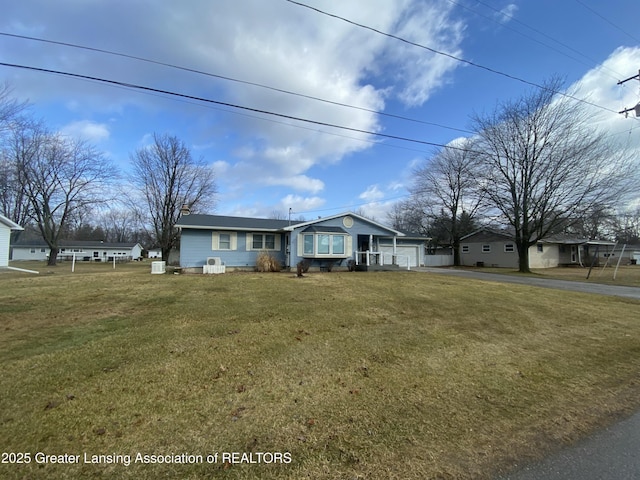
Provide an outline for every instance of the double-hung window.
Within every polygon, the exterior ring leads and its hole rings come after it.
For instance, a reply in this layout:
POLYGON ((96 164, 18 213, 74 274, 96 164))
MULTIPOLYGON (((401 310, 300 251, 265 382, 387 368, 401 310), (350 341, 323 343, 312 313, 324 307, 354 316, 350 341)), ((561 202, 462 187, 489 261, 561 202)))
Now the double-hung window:
POLYGON ((222 250, 230 250, 231 248, 231 234, 229 233, 220 233, 219 236, 219 249, 222 250))

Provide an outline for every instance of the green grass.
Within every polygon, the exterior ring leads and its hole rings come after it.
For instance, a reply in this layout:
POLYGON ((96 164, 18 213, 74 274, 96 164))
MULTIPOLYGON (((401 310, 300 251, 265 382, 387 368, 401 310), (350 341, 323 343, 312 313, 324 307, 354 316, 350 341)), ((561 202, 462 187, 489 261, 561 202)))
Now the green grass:
POLYGON ((638 406, 638 375, 640 371, 640 302, 408 272, 310 274, 298 280, 294 274, 245 273, 216 276, 151 275, 149 263, 111 266, 80 264, 72 275, 68 264, 42 269, 38 277, 15 272, 0 274, 0 443, 3 452, 30 452, 33 461, 26 465, 0 464, 1 478, 356 478, 488 478, 517 461, 533 459, 550 449, 572 441, 638 406), (220 452, 290 452, 291 464, 275 464, 212 464, 36 464, 34 453, 85 455, 188 454, 204 456, 220 452))

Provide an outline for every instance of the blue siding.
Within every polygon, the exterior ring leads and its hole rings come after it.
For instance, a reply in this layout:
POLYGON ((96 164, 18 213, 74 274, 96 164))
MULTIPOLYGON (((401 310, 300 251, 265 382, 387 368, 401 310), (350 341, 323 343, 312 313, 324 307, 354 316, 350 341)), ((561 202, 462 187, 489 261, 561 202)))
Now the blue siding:
MULTIPOLYGON (((233 267, 255 267, 257 256, 261 253, 256 250, 247 250, 247 241, 251 241, 251 232, 236 231, 237 248, 233 250, 213 250, 213 235, 216 230, 215 225, 210 229, 195 229, 183 227, 181 236, 180 265, 184 267, 201 267, 206 263, 207 257, 219 257, 226 266, 233 267)), ((351 227, 344 226, 343 221, 346 215, 336 217, 311 223, 316 230, 326 227, 338 227, 345 231, 351 238, 351 245, 345 244, 345 256, 341 258, 337 257, 329 259, 314 259, 311 266, 319 266, 333 260, 335 264, 344 266, 358 248, 358 236, 374 236, 374 242, 369 248, 373 250, 377 244, 392 244, 393 231, 352 215, 353 223, 351 227)), ((272 232, 280 236, 280 249, 276 251, 271 251, 284 266, 294 266, 305 257, 298 256, 298 236, 310 225, 305 225, 294 229, 292 232, 272 232), (289 255, 286 252, 287 238, 290 234, 290 241, 289 255)), ((401 245, 405 243, 416 245, 423 244, 418 240, 405 240, 398 236, 396 244, 401 245)), ((422 249, 419 256, 423 255, 422 249)))
MULTIPOLYGON (((212 250, 212 230, 205 230, 189 229, 183 228, 181 235, 180 258, 180 265, 183 267, 200 267, 204 265, 208 257, 219 257, 226 266, 233 267, 251 267, 255 266, 257 257, 260 252, 256 250, 251 250, 247 251, 247 232, 237 232, 237 249, 233 250, 212 250)), ((284 265, 285 256, 284 253, 284 234, 279 234, 281 237, 281 247, 279 251, 269 251, 284 265)))
MULTIPOLYGON (((356 217, 352 216, 354 224, 349 228, 345 227, 343 223, 344 216, 330 219, 324 221, 320 221, 313 224, 316 228, 324 226, 333 227, 340 227, 352 237, 352 247, 351 251, 347 251, 348 258, 341 261, 336 258, 336 263, 340 265, 346 265, 347 260, 353 257, 353 252, 357 249, 358 235, 386 236, 387 237, 393 235, 391 231, 380 227, 376 225, 362 220, 356 217)), ((291 240, 291 265, 294 266, 305 257, 297 256, 298 250, 298 235, 308 227, 304 226, 293 230, 291 240)), ((322 262, 314 259, 312 266, 322 262)))

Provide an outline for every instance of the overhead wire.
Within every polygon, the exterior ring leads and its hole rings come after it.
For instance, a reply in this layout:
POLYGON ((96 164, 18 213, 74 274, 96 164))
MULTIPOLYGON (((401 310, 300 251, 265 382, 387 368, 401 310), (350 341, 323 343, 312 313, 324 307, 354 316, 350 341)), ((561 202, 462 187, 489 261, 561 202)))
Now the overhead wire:
MULTIPOLYGON (((589 61, 589 64, 583 61, 570 55, 563 51, 537 39, 521 31, 511 27, 506 22, 502 22, 493 17, 485 15, 461 3, 454 0, 447 0, 452 4, 457 6, 485 19, 493 22, 530 40, 573 60, 589 67, 597 66, 599 62, 593 59, 567 44, 527 24, 510 14, 500 10, 487 3, 480 0, 474 0, 479 4, 489 9, 510 21, 514 22, 559 45, 566 49, 571 51, 589 61)), ((607 67, 601 67, 615 75, 607 74, 611 79, 619 80, 623 75, 607 67)))
POLYGON ((472 150, 445 144, 371 131, 324 122, 270 111, 201 97, 120 81, 106 79, 98 77, 30 66, 4 62, 0 62, 0 66, 29 70, 92 81, 143 91, 156 93, 188 99, 206 103, 215 104, 272 116, 328 127, 369 135, 425 145, 469 152, 473 152, 472 150))
POLYGON ((579 4, 600 18, 607 23, 623 33, 632 39, 636 42, 640 43, 640 39, 637 38, 617 25, 601 14, 580 0, 574 0, 579 4))
POLYGON ((308 99, 333 105, 367 112, 382 116, 441 128, 456 131, 463 133, 472 133, 471 131, 442 124, 376 110, 363 107, 330 100, 314 96, 291 91, 255 82, 244 80, 191 68, 120 52, 66 42, 4 32, 0 32, 0 36, 16 38, 80 49, 134 60, 157 65, 196 74, 270 90, 276 92, 308 99))
POLYGON ((426 50, 437 55, 443 56, 464 64, 516 81, 532 86, 545 91, 565 97, 584 104, 612 113, 619 113, 614 110, 577 97, 568 93, 552 89, 548 87, 493 68, 457 56, 404 38, 346 18, 294 0, 284 0, 290 3, 308 9, 320 14, 330 17, 373 32, 415 47, 426 50))

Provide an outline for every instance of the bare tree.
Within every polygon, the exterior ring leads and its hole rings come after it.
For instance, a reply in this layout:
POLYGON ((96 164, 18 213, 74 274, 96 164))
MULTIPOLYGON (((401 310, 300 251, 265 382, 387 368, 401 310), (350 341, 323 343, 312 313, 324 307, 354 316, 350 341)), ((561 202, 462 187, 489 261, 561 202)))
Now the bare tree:
POLYGON ((422 206, 414 197, 409 199, 395 203, 387 214, 387 218, 394 229, 426 235, 428 230, 428 222, 422 206))
POLYGON ((215 205, 216 186, 213 169, 201 159, 197 160, 193 159, 187 146, 175 136, 154 134, 153 145, 137 150, 131 157, 133 168, 132 184, 136 186, 146 211, 138 210, 142 218, 148 218, 158 245, 162 252, 162 258, 168 260, 169 253, 178 243, 178 233, 174 226, 179 218, 181 206, 187 204, 192 212, 205 211, 215 205))
POLYGON ((596 206, 609 207, 616 205, 632 186, 633 177, 629 158, 616 152, 603 134, 589 127, 589 115, 583 105, 567 97, 558 98, 554 93, 561 90, 561 82, 555 79, 545 84, 545 88, 498 106, 492 114, 481 116, 475 115, 474 122, 479 136, 474 149, 481 151, 482 175, 479 179, 484 193, 514 232, 516 246, 519 256, 519 271, 529 272, 529 247, 557 229, 559 225, 567 225, 583 211, 593 211, 596 206))
POLYGON ((27 108, 28 104, 27 102, 20 102, 11 96, 12 92, 10 85, 6 83, 0 85, 0 135, 3 135, 12 130, 16 123, 21 121, 21 113, 27 108))
POLYGON ((640 207, 632 207, 620 212, 616 217, 614 222, 615 240, 621 243, 628 244, 640 244, 640 207))
POLYGON ((113 242, 132 242, 135 235, 135 230, 137 226, 135 216, 132 210, 112 208, 103 213, 99 218, 99 222, 102 229, 105 232, 106 240, 113 242))
MULTIPOLYGON (((22 115, 27 106, 27 102, 19 102, 11 96, 11 87, 6 83, 0 86, 0 213, 9 218, 20 225, 26 225, 30 213, 27 201, 17 181, 15 165, 11 158, 10 145, 11 131, 19 128, 26 121, 22 115)), ((14 232, 11 237, 18 236, 22 232, 14 232)))
POLYGON ((56 265, 59 250, 59 242, 69 223, 75 214, 89 207, 107 200, 104 196, 112 173, 110 165, 94 147, 82 141, 78 141, 48 132, 42 124, 36 123, 19 128, 14 131, 10 150, 18 184, 27 200, 30 208, 30 214, 37 225, 43 238, 50 248, 49 265, 56 265))
POLYGON ((470 139, 456 141, 455 148, 444 148, 427 160, 425 164, 414 171, 414 182, 410 190, 412 194, 412 202, 422 210, 429 223, 440 230, 440 240, 452 247, 454 254, 454 265, 460 265, 460 255, 459 251, 460 239, 473 228, 475 218, 483 203, 483 194, 478 188, 477 178, 478 174, 478 155, 473 149, 473 144, 470 139))

